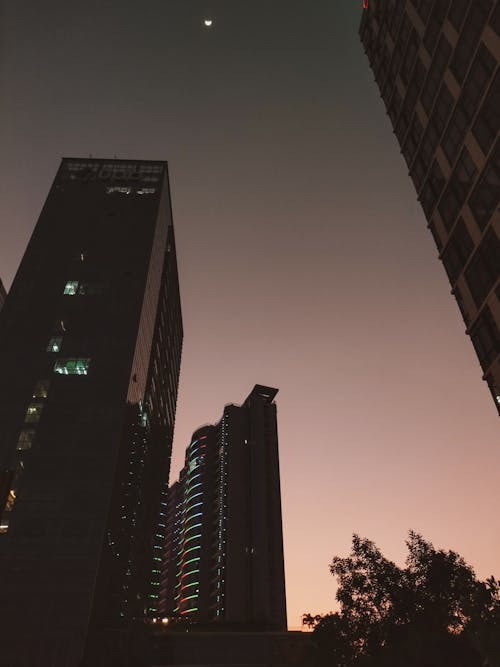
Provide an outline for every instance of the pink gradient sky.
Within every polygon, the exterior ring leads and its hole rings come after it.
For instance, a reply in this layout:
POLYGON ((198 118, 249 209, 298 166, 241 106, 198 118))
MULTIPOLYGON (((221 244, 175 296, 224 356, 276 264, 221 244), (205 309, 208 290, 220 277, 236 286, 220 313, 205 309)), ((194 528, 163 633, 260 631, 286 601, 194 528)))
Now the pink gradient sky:
POLYGON ((0 275, 9 287, 62 155, 87 155, 169 160, 179 263, 185 336, 171 480, 177 476, 191 432, 204 423, 219 420, 224 403, 241 403, 256 382, 277 387, 289 626, 298 626, 302 612, 320 613, 334 608, 335 585, 327 569, 333 555, 347 554, 353 531, 376 541, 386 555, 402 563, 408 529, 417 530, 439 547, 457 549, 482 577, 500 574, 500 444, 496 412, 453 297, 357 37, 361 2, 346 0, 228 1, 68 2, 63 1, 5 3, 1 24, 2 151, 0 155, 0 275), (209 13, 215 21, 211 31, 204 30, 201 19, 209 13))

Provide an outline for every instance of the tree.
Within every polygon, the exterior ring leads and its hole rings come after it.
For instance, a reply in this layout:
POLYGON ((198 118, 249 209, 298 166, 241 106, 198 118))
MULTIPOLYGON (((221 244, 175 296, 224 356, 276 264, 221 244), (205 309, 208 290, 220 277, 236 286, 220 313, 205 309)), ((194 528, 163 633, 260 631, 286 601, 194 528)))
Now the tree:
POLYGON ((478 581, 473 570, 456 552, 437 550, 417 533, 411 532, 407 541, 408 555, 405 568, 401 568, 384 557, 373 542, 354 535, 351 554, 347 558, 334 557, 329 570, 338 580, 337 598, 342 611, 324 616, 304 615, 303 623, 313 627, 318 647, 318 663, 336 667, 442 667, 500 667, 500 584, 492 577, 485 582, 478 581))

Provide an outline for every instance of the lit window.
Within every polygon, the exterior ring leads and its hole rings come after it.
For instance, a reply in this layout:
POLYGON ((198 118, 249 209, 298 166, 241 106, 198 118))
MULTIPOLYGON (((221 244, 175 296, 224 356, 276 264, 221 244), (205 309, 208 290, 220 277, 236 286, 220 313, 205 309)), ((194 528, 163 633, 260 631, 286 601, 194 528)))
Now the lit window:
POLYGON ((14 489, 10 489, 5 506, 4 511, 11 511, 15 503, 16 497, 16 493, 14 489))
POLYGON ((52 352, 56 353, 60 351, 61 349, 62 342, 62 338, 63 337, 59 336, 57 337, 53 337, 50 339, 46 349, 47 352, 52 352))
POLYGON ((32 447, 33 442, 35 433, 34 434, 34 430, 29 429, 25 429, 21 431, 19 437, 17 447, 16 449, 19 451, 23 451, 28 450, 32 447))
POLYGON ((80 359, 62 359, 56 362, 54 366, 54 372, 65 375, 87 375, 90 363, 90 358, 82 358, 80 359))
POLYGON ((106 194, 118 193, 123 194, 129 195, 132 191, 131 187, 110 186, 106 187, 106 194))
POLYGON ((43 407, 43 403, 39 402, 32 402, 28 407, 25 418, 25 422, 30 423, 36 423, 39 421, 43 407))
POLYGON ((77 281, 68 281, 65 286, 64 291, 64 295, 76 295, 77 293, 79 282, 77 281))
POLYGON ((40 380, 35 386, 33 393, 33 398, 47 398, 49 386, 50 384, 49 380, 40 380))

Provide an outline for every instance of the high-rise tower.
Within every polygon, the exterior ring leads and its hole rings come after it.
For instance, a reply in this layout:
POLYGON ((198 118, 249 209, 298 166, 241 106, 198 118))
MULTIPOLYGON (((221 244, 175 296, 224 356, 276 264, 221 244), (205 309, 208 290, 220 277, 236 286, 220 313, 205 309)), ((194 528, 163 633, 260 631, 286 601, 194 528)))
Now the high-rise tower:
POLYGON ((223 626, 271 630, 286 630, 286 610, 276 408, 274 400, 277 390, 257 384, 242 405, 226 405, 221 421, 217 425, 203 427, 195 432, 187 449, 185 463, 178 482, 170 488, 170 502, 166 557, 160 593, 160 609, 163 614, 175 613, 200 622, 218 623, 223 626))
POLYGON ((120 629, 148 614, 155 614, 164 536, 160 525, 167 489, 183 334, 167 168, 166 162, 64 158, 0 315, 0 616, 2 665, 51 667, 99 664, 121 641, 120 629))
POLYGON ((500 219, 498 207, 500 196, 500 145, 498 136, 500 124, 500 3, 495 0, 370 0, 369 9, 363 12, 360 35, 401 149, 455 296, 493 398, 500 414, 500 219))

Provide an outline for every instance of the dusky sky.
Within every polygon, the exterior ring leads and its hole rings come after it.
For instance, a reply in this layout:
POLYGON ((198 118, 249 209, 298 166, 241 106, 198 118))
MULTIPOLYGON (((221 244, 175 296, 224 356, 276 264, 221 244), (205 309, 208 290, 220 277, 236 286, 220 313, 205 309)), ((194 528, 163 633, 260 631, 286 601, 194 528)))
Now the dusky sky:
MULTIPOLYGON (((457 549, 476 569, 478 576, 500 575, 500 451, 495 410, 409 178, 357 35, 362 0, 147 0, 143 2, 124 0, 3 0, 1 7, 0 275, 9 288, 62 156, 87 156, 169 160, 185 334, 171 480, 176 479, 190 435, 199 425, 219 420, 224 403, 241 403, 256 382, 277 387, 289 627, 299 626, 302 612, 320 613, 335 608, 335 584, 327 568, 333 555, 347 554, 353 531, 375 540, 387 555, 401 564, 407 531, 414 528, 439 547, 457 549), (210 30, 203 26, 205 16, 214 19, 210 30)), ((120 252, 120 238, 109 252, 120 252)))

